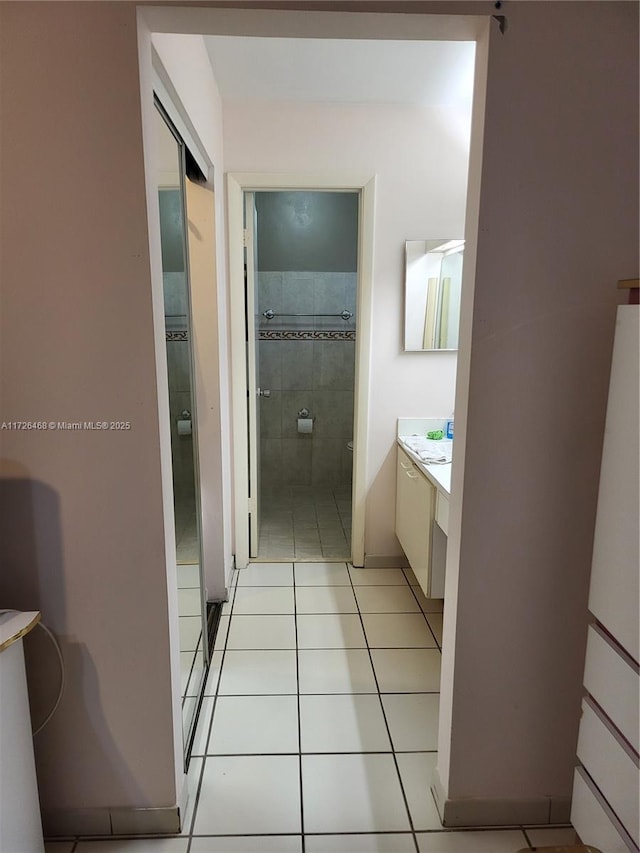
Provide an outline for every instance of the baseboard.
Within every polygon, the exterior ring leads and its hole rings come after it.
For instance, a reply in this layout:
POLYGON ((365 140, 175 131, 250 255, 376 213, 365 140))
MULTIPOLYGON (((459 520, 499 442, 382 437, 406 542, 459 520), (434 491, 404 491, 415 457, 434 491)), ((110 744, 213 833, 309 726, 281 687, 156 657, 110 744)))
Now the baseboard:
POLYGON ((408 567, 408 561, 404 555, 391 555, 387 556, 383 555, 376 555, 366 554, 364 562, 364 567, 373 569, 384 568, 401 568, 408 567))
POLYGON ((470 798, 450 799, 446 795, 436 767, 433 774, 431 789, 441 821, 445 827, 476 827, 521 825, 544 826, 569 823, 571 802, 570 797, 495 798, 470 798))
POLYGON ((180 832, 180 807, 176 805, 170 807, 152 808, 117 808, 63 809, 42 812, 43 830, 45 837, 68 836, 101 836, 170 834, 180 832))

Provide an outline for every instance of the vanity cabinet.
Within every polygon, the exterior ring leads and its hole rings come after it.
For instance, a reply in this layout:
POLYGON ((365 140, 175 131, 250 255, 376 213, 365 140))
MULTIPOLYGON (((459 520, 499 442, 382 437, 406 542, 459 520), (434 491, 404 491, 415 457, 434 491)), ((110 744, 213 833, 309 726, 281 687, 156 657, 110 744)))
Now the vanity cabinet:
MULTIPOLYGON (((438 492, 436 488, 400 446, 397 450, 396 505, 396 516, 395 531, 418 582, 427 597, 443 598, 444 594, 444 571, 433 571, 433 536, 438 492)), ((441 554, 442 546, 441 541, 436 549, 436 553, 441 554)), ((438 559, 438 566, 442 565, 442 560, 438 559)))

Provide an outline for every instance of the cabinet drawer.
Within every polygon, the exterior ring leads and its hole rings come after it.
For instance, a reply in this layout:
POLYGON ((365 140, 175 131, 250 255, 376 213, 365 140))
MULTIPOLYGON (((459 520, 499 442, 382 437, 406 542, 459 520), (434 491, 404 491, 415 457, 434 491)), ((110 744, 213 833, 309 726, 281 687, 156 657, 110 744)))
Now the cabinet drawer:
POLYGON ((627 842, 623 837, 613 819, 602 804, 583 770, 579 768, 575 770, 571 816, 571 823, 584 843, 593 846, 606 853, 632 853, 633 849, 631 839, 627 842))
POLYGON ((435 504, 435 489, 403 450, 398 447, 397 470, 396 521, 395 528, 397 536, 414 573, 426 596, 430 596, 430 579, 431 533, 435 504))
POLYGON ((588 702, 583 700, 577 752, 578 758, 610 807, 619 819, 636 844, 639 840, 638 820, 639 772, 637 764, 634 759, 607 727, 588 702))
POLYGON ((435 516, 438 524, 444 533, 448 535, 449 502, 447 497, 443 493, 438 490, 436 500, 436 512, 435 516))
POLYGON ((640 732, 638 731, 640 678, 635 670, 593 625, 589 627, 584 677, 584 687, 601 707, 613 723, 635 749, 639 753, 640 732))

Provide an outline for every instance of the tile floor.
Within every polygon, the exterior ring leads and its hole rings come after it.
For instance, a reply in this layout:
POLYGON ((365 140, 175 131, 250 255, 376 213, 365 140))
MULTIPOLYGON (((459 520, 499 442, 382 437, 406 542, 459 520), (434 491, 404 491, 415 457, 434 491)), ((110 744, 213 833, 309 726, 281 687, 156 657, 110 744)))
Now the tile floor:
POLYGON ((174 509, 177 563, 197 563, 200 559, 200 550, 196 519, 195 498, 182 496, 177 500, 174 509))
POLYGON ((442 602, 424 598, 411 573, 398 569, 358 570, 345 563, 258 563, 236 573, 229 602, 225 605, 207 684, 189 772, 191 795, 182 836, 162 839, 55 842, 47 845, 47 853, 511 853, 536 846, 576 842, 572 828, 513 828, 447 831, 442 828, 428 787, 436 758, 442 602))
POLYGON ((181 689, 183 716, 183 736, 187 737, 196 708, 201 685, 205 674, 206 664, 203 654, 202 620, 200 590, 199 567, 197 563, 177 565, 181 682, 181 689))
POLYGON ((349 559, 351 542, 351 484, 332 487, 294 486, 279 486, 262 490, 260 512, 261 519, 258 560, 294 560, 349 559))

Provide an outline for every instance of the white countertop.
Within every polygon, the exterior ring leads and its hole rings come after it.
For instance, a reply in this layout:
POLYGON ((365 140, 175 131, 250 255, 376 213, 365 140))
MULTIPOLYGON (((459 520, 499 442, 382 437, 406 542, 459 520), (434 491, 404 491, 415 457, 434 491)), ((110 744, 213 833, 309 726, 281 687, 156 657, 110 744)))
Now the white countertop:
POLYGON ((8 647, 31 631, 40 620, 41 616, 40 611, 22 612, 12 612, 0 613, 0 652, 4 651, 8 647))
POLYGON ((439 464, 425 464, 405 443, 402 437, 398 437, 397 442, 417 466, 427 477, 438 490, 444 494, 447 498, 450 497, 451 483, 451 463, 439 464))

